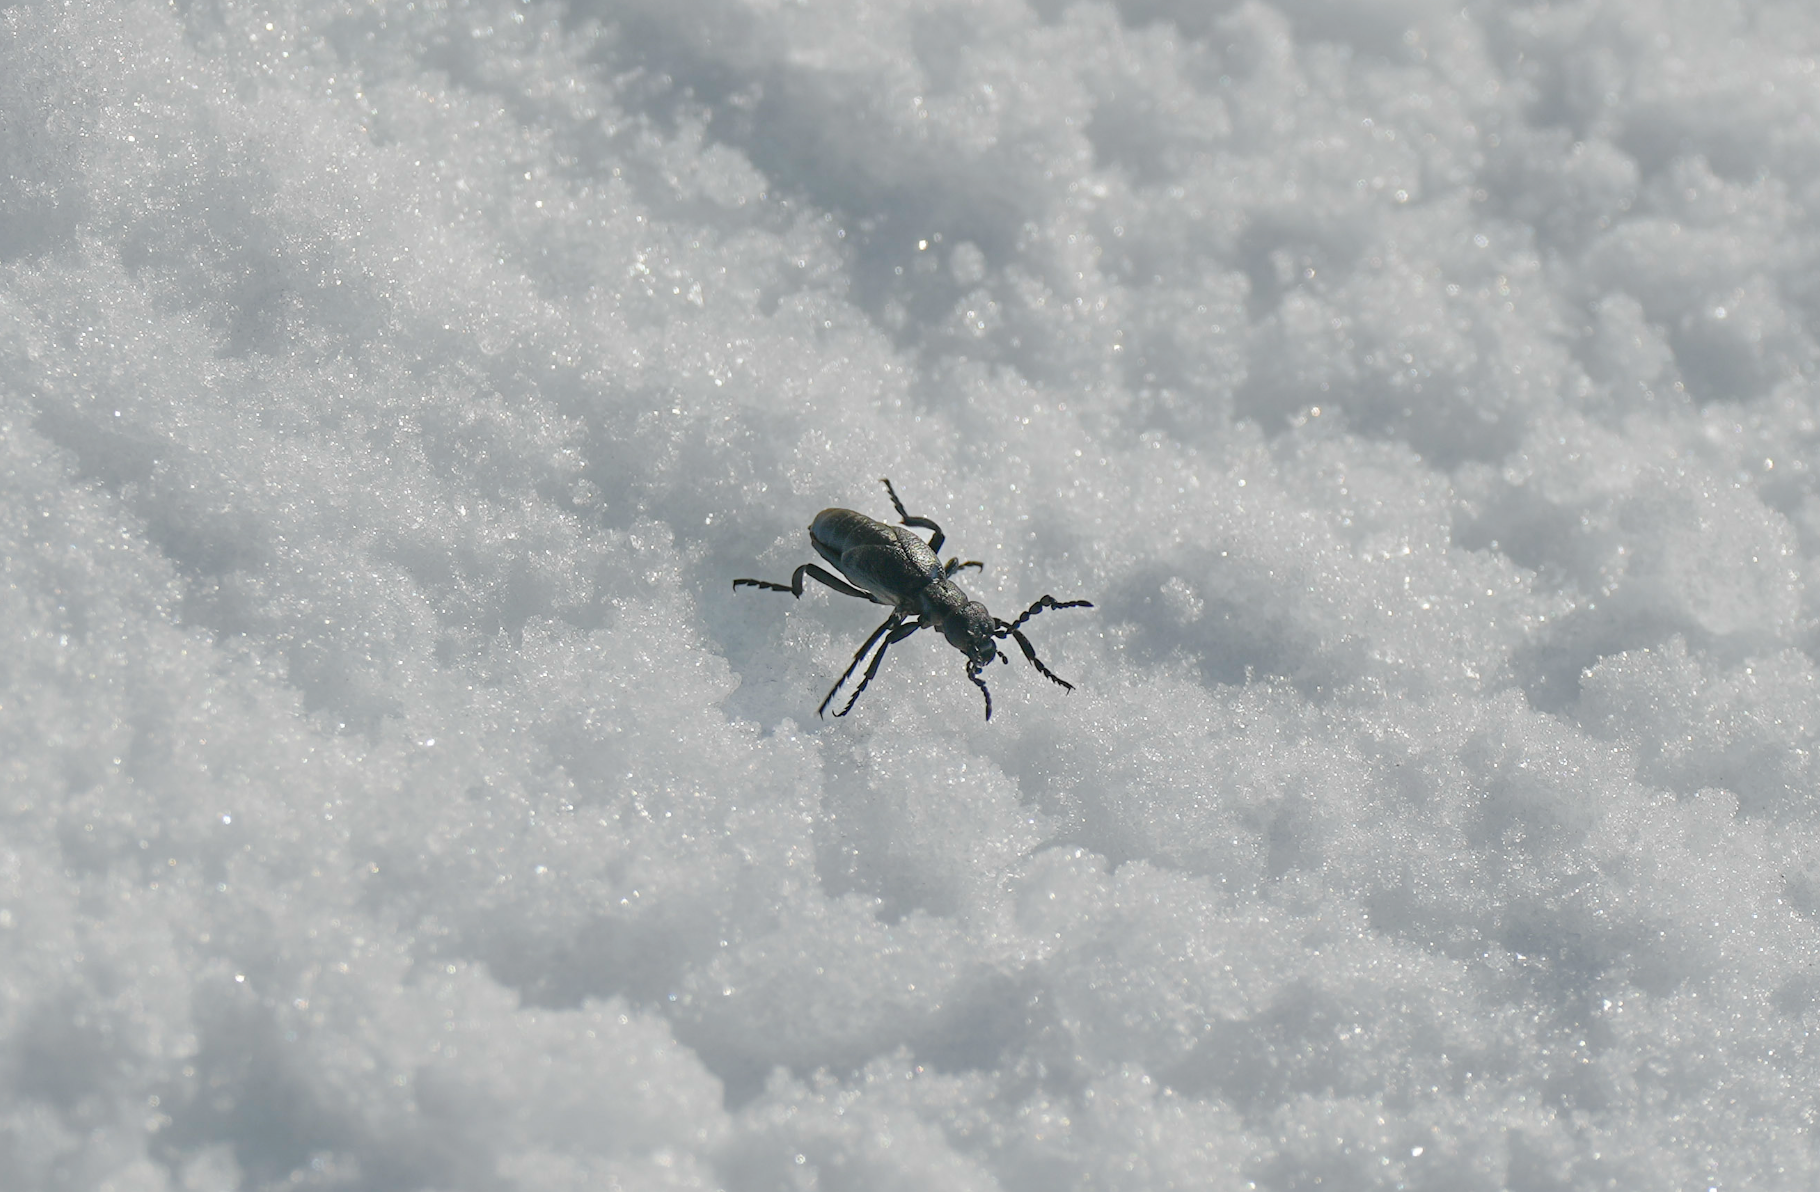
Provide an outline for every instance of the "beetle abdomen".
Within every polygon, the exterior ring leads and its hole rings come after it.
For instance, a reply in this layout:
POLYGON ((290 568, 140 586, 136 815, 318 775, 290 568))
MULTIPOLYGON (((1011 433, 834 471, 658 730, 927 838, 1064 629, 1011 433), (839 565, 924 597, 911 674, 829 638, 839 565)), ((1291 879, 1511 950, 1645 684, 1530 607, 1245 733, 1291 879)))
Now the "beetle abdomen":
POLYGON ((902 606, 942 574, 939 559, 917 535, 850 510, 831 507, 818 514, 809 528, 813 548, 852 582, 885 602, 902 606))
POLYGON ((812 544, 823 557, 839 567, 839 556, 848 549, 859 546, 882 546, 892 544, 895 540, 890 527, 866 515, 844 508, 827 508, 817 514, 808 529, 812 544))

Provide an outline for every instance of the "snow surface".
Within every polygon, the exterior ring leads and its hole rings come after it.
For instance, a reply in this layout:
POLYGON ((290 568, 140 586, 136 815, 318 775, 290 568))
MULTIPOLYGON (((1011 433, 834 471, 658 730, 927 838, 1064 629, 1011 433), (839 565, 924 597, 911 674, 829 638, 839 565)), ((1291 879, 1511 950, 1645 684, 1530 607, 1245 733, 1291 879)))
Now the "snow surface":
POLYGON ((0 7, 0 1179, 4 1189, 501 1189, 1814 1188, 1820 1181, 1820 680, 1820 238, 1820 11, 1808 0, 1457 1, 515 0, 25 0, 0 7), (932 633, 901 643, 847 720, 814 709, 880 611, 815 587, 800 601, 729 586, 813 560, 803 528, 826 505, 889 515, 881 475, 987 569, 966 585, 1004 617, 1046 592, 1098 606, 1038 616, 1029 634, 1072 695, 1014 659, 994 669, 990 724, 955 652, 932 633))

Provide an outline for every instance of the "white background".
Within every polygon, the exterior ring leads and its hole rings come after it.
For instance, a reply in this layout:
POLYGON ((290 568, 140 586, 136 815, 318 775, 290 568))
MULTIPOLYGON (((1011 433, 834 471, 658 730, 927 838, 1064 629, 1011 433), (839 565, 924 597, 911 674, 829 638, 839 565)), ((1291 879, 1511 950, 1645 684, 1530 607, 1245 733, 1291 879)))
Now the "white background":
POLYGON ((1817 559, 1820 19, 1811 3, 1047 0, 289 3, 26 0, 0 7, 0 1175, 6 1189, 501 1189, 1812 1188, 1820 1011, 1817 559), (993 670, 990 724, 954 650, 928 632, 899 645, 848 719, 814 709, 880 611, 814 586, 801 600, 729 586, 813 559, 803 528, 826 505, 890 516, 882 475, 986 570, 965 585, 1005 618, 1045 593, 1098 606, 1037 616, 1028 633, 1071 695, 1014 658, 993 670))

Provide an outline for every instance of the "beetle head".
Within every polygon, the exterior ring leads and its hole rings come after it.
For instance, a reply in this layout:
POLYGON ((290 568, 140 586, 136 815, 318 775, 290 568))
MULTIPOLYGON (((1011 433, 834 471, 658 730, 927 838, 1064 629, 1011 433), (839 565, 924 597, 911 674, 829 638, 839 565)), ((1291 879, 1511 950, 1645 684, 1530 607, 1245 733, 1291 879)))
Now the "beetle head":
POLYGON ((976 668, 991 663, 998 654, 995 638, 997 622, 980 601, 970 601, 946 618, 942 625, 942 633, 952 645, 967 655, 976 668))

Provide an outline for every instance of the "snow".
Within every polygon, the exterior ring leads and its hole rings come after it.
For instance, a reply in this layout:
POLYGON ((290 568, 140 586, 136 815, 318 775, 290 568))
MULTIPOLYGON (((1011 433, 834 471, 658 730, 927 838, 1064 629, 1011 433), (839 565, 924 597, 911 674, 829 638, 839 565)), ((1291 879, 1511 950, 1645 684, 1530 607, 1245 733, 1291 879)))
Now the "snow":
POLYGON ((1806 3, 1054 0, 538 2, 512 0, 24 0, 0 13, 0 1187, 158 1192, 276 1189, 1812 1188, 1820 999, 1820 624, 1808 581, 1820 561, 1819 14, 1806 3), (812 585, 801 601, 729 585, 814 560, 803 527, 824 506, 890 515, 881 476, 985 570, 961 581, 1003 618, 1046 593, 1096 606, 1042 613, 1026 629, 1068 694, 1013 656, 991 670, 993 719, 938 634, 900 643, 847 719, 814 711, 880 612, 812 585))

